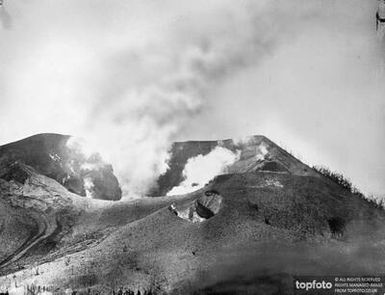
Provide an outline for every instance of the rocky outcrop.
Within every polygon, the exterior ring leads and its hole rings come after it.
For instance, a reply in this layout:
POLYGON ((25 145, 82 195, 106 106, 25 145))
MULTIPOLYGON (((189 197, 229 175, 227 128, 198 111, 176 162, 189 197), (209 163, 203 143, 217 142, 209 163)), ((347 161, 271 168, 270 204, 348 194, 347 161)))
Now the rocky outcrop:
POLYGON ((15 142, 0 147, 0 178, 9 181, 13 180, 19 182, 23 182, 27 176, 17 167, 20 163, 31 167, 38 173, 54 179, 61 184, 71 192, 81 196, 88 196, 96 199, 113 200, 120 200, 122 193, 118 181, 113 172, 112 166, 104 162, 99 155, 95 154, 88 156, 84 155, 81 151, 71 148, 67 143, 71 136, 55 134, 40 134, 15 142))
POLYGON ((212 190, 208 190, 203 194, 198 197, 195 201, 185 204, 181 206, 177 206, 173 204, 169 207, 171 211, 175 213, 179 217, 185 220, 195 223, 202 222, 213 217, 220 212, 221 207, 223 199, 220 195, 218 191, 212 190))
POLYGON ((219 212, 221 205, 222 201, 222 197, 220 196, 219 192, 211 190, 212 191, 206 191, 204 195, 197 199, 195 205, 197 214, 201 217, 207 219, 208 219, 214 216, 219 212))

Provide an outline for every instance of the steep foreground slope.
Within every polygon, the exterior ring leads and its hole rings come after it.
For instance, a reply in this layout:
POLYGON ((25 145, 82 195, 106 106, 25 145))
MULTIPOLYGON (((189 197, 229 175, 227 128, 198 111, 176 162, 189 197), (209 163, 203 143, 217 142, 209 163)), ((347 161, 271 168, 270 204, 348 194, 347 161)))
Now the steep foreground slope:
MULTIPOLYGON (((70 288, 80 293, 99 292, 106 294, 123 287, 143 293, 150 290, 159 294, 293 294, 292 279, 294 275, 341 275, 346 274, 369 275, 381 273, 385 256, 385 215, 383 210, 323 177, 293 158, 281 156, 281 165, 285 165, 287 172, 259 169, 261 161, 245 172, 244 167, 252 167, 252 156, 243 155, 248 164, 216 177, 200 190, 184 195, 114 202, 83 198, 70 192, 58 182, 39 173, 32 167, 19 164, 15 174, 22 177, 23 181, 0 179, 0 240, 3 247, 0 252, 0 288, 9 290, 11 294, 21 294, 33 286, 44 288, 53 293, 63 293, 70 288)), ((264 156, 272 161, 274 153, 281 155, 282 151, 275 147, 264 156)), ((189 144, 185 143, 184 148, 198 154, 189 144)))

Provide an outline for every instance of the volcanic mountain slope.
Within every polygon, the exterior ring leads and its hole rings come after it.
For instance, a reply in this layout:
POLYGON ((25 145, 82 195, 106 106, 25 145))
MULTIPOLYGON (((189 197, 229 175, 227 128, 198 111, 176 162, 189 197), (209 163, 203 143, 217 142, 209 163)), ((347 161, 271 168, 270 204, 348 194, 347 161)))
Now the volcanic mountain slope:
POLYGON ((297 159, 264 136, 251 136, 242 140, 236 141, 231 139, 215 141, 199 141, 177 142, 173 144, 170 153, 169 168, 166 173, 160 176, 157 182, 157 186, 150 193, 151 196, 160 196, 165 195, 174 187, 178 186, 185 178, 183 172, 189 160, 200 155, 205 156, 219 146, 235 153, 239 153, 238 159, 228 167, 223 173, 243 173, 259 171, 282 173, 289 173, 295 175, 320 177, 318 173, 297 159))
MULTIPOLYGON (((383 209, 325 178, 272 144, 263 157, 248 156, 242 151, 238 162, 247 161, 240 167, 235 165, 224 175, 219 175, 200 190, 184 195, 115 202, 83 198, 71 193, 58 182, 39 173, 29 166, 19 164, 17 175, 23 175, 24 182, 8 179, 0 179, 1 196, 0 201, 0 240, 8 245, 0 251, 0 286, 14 294, 20 294, 28 285, 45 286, 53 293, 63 293, 68 287, 87 294, 88 287, 93 292, 110 293, 122 286, 142 293, 151 289, 158 294, 293 294, 293 275, 374 274, 382 272, 385 255, 385 215, 383 209), (258 168, 266 166, 262 161, 274 162, 286 168, 286 172, 258 168)), ((188 155, 178 154, 187 159, 200 153, 193 148, 209 144, 183 143, 188 155)), ((256 149, 252 143, 244 147, 252 155, 256 149)))
POLYGON ((55 180, 60 183, 70 191, 79 195, 84 196, 88 193, 94 198, 98 199, 119 200, 121 197, 121 192, 118 181, 113 172, 111 165, 104 163, 100 157, 96 154, 88 156, 81 152, 75 142, 72 147, 69 143, 70 136, 66 136, 57 134, 39 134, 22 140, 2 146, 0 148, 0 178, 7 180, 13 179, 22 183, 24 176, 20 174, 17 165, 19 163, 27 165, 33 168, 39 173, 55 180), (9 167, 16 167, 13 169, 9 167))
MULTIPOLYGON (((8 182, 0 178, 1 197, 0 201, 2 230, 0 232, 0 236, 2 243, 2 249, 0 253, 0 264, 3 268, 8 266, 12 269, 19 267, 17 261, 36 245, 44 244, 48 253, 55 245, 55 242, 59 236, 63 234, 72 224, 72 220, 78 210, 73 205, 73 197, 66 189, 50 178, 38 174, 32 168, 18 163, 18 174, 24 176, 24 183, 22 184, 13 180, 8 182)), ((12 165, 11 169, 15 172, 16 166, 12 165)))

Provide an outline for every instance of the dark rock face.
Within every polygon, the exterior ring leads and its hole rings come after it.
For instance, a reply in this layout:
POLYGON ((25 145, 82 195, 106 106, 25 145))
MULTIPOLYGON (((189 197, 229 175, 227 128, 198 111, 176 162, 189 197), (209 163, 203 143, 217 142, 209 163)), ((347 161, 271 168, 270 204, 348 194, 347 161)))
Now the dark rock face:
MULTIPOLYGON (((218 141, 190 141, 188 142, 177 142, 172 145, 171 152, 171 157, 168 164, 169 168, 165 174, 161 175, 157 181, 157 186, 151 191, 149 195, 154 196, 163 196, 167 194, 173 187, 179 185, 184 179, 183 174, 183 170, 188 160, 199 155, 206 155, 212 151, 218 145, 218 141)), ((231 143, 229 140, 228 142, 229 146, 231 143)))
POLYGON ((221 205, 222 201, 222 197, 220 196, 219 192, 215 191, 206 191, 204 195, 197 199, 196 204, 196 211, 199 216, 203 218, 208 219, 214 216, 219 212, 221 205))
POLYGON ((71 192, 83 196, 90 194, 93 198, 109 200, 119 200, 122 193, 117 179, 113 172, 112 166, 103 162, 99 155, 94 155, 87 157, 78 151, 70 148, 66 145, 71 136, 55 134, 40 134, 15 142, 0 147, 0 177, 8 181, 13 180, 23 184, 27 176, 22 173, 17 168, 17 162, 31 167, 41 174, 56 180, 71 192), (87 186, 86 180, 93 185, 87 186))
POLYGON ((17 162, 16 162, 10 166, 9 169, 3 169, 3 170, 0 175, 0 178, 7 181, 11 181, 12 180, 21 184, 24 184, 25 182, 29 177, 29 173, 17 162))
POLYGON ((165 174, 161 175, 157 181, 157 186, 148 194, 151 196, 161 196, 165 195, 174 187, 183 182, 184 178, 183 171, 189 159, 193 158, 199 155, 207 155, 217 147, 223 147, 235 153, 240 153, 239 159, 227 168, 227 174, 234 174, 254 172, 263 172, 286 173, 301 176, 308 176, 321 177, 318 173, 297 159, 264 136, 253 136, 242 141, 238 142, 231 139, 214 141, 197 141, 177 142, 173 144, 170 152, 171 156, 168 164, 169 168, 165 174))
POLYGON ((284 166, 277 162, 273 161, 266 161, 258 170, 262 172, 266 171, 267 172, 280 172, 284 173, 284 172, 288 173, 288 171, 284 166))
POLYGON ((203 222, 213 217, 219 213, 222 207, 223 198, 218 191, 214 190, 207 190, 204 194, 200 193, 198 198, 193 201, 186 203, 182 205, 175 205, 174 203, 169 206, 169 210, 182 219, 186 220, 190 222, 197 223, 203 222))

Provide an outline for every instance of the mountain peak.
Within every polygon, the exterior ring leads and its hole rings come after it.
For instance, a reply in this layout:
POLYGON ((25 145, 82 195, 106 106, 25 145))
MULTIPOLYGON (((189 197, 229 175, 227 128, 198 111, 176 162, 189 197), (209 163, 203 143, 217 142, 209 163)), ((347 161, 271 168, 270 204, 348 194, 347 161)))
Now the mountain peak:
MULTIPOLYGON (((215 161, 221 161, 223 157, 228 157, 225 151, 233 154, 233 159, 230 164, 226 158, 224 164, 218 171, 211 173, 210 177, 222 174, 234 174, 254 172, 259 172, 286 173, 301 176, 309 176, 320 177, 318 173, 286 151, 265 136, 261 135, 253 135, 239 139, 232 139, 201 141, 196 141, 175 142, 172 146, 168 163, 169 168, 164 174, 160 176, 157 182, 157 186, 151 191, 150 195, 155 196, 167 195, 173 188, 177 187, 186 182, 189 168, 189 164, 195 161, 199 161, 199 169, 205 170, 199 174, 207 172, 215 165, 215 161), (221 149, 221 153, 217 153, 218 149, 221 149)), ((190 181, 192 185, 198 182, 190 181)), ((204 185, 204 182, 199 185, 204 185)))
MULTIPOLYGON (((0 171, 1 171, 17 162, 31 167, 41 174, 49 177, 55 180, 67 188, 71 192, 83 196, 91 196, 96 199, 119 200, 122 194, 118 181, 113 172, 112 166, 103 162, 100 157, 89 157, 72 148, 67 143, 71 136, 52 133, 42 133, 11 143, 4 145, 0 147, 0 171)), ((10 178, 13 174, 3 172, 0 177, 10 178)))

